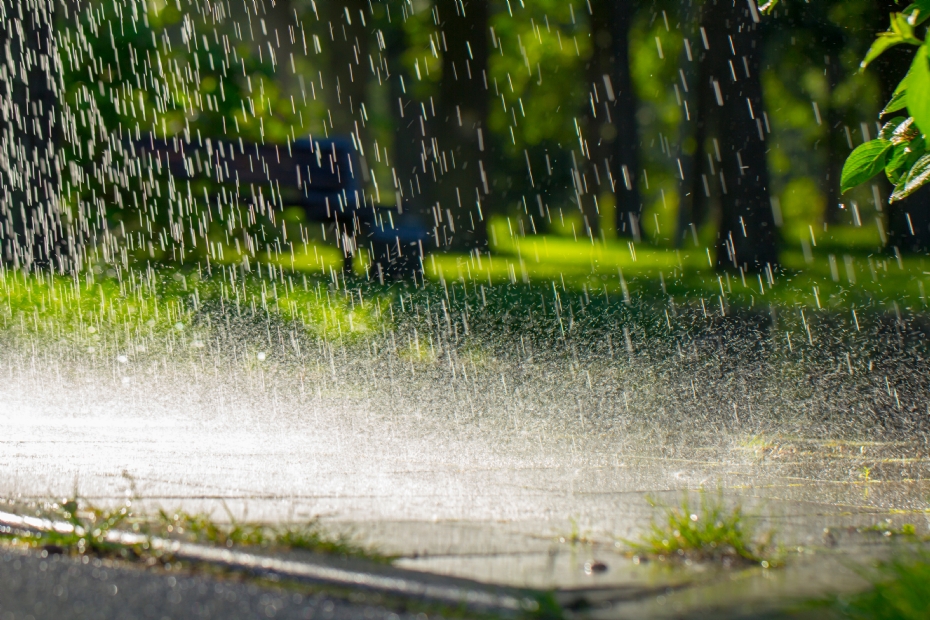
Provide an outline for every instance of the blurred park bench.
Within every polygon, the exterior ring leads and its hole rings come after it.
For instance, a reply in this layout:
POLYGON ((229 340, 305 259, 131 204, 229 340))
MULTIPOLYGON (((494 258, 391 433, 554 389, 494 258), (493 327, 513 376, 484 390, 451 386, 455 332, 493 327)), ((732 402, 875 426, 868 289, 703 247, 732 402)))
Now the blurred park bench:
POLYGON ((194 139, 187 141, 179 136, 164 141, 151 135, 135 143, 142 157, 151 156, 154 169, 167 169, 168 174, 177 179, 208 181, 211 204, 246 207, 275 219, 271 211, 282 212, 285 208, 298 207, 303 210, 304 220, 331 224, 335 230, 336 241, 345 256, 344 271, 352 273, 354 258, 363 252, 369 253, 368 276, 379 281, 414 278, 422 272, 422 262, 428 231, 412 214, 404 212, 402 207, 377 206, 364 190, 362 167, 351 142, 345 139, 299 140, 286 145, 261 145, 240 140, 194 139))

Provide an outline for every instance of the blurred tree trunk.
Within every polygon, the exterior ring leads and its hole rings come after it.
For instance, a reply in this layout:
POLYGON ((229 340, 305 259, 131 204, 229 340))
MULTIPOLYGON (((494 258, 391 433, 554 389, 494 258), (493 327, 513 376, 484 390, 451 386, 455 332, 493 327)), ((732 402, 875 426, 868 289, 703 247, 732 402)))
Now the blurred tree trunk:
POLYGON ((841 80, 840 55, 843 43, 841 39, 838 45, 828 45, 829 54, 825 58, 828 93, 828 106, 823 119, 826 125, 826 142, 827 156, 824 184, 826 203, 824 222, 830 225, 839 223, 841 197, 840 190, 841 173, 846 154, 850 152, 845 143, 845 133, 841 129, 842 122, 836 99, 836 92, 841 80))
MULTIPOLYGON (((275 3, 228 3, 230 19, 211 24, 218 32, 239 40, 236 28, 237 24, 241 27, 250 23, 254 24, 251 34, 237 44, 247 46, 250 54, 269 60, 269 46, 274 49, 275 82, 280 93, 294 93, 299 79, 291 70, 290 55, 304 55, 304 48, 299 36, 292 43, 290 30, 295 26, 295 12, 299 10, 303 13, 309 10, 308 4, 300 0, 275 0, 275 3)), ((172 41, 181 40, 183 20, 167 28, 172 37, 172 41)), ((66 0, 76 4, 93 5, 94 0, 66 0)), ((308 49, 310 54, 314 54, 312 46, 308 49)), ((213 20, 209 20, 204 23, 208 24, 213 20)), ((325 40, 329 40, 328 32, 325 40)))
POLYGON ((340 134, 353 134, 361 156, 366 156, 365 148, 371 146, 366 139, 366 120, 363 106, 366 102, 370 69, 369 54, 369 31, 367 21, 370 17, 368 0, 339 0, 319 3, 321 18, 327 31, 325 37, 329 42, 327 53, 329 79, 324 88, 330 116, 327 120, 331 122, 330 130, 340 134))
MULTIPOLYGON (((368 185, 370 177, 367 161, 368 149, 373 147, 368 138, 365 102, 368 96, 368 85, 371 68, 369 56, 369 29, 367 22, 371 17, 367 0, 328 0, 320 3, 322 20, 328 31, 324 37, 329 40, 327 62, 329 70, 328 83, 323 87, 328 108, 328 116, 330 136, 350 136, 360 160, 361 171, 353 171, 356 176, 361 175, 360 183, 364 187, 368 185)), ((345 256, 344 271, 350 273, 357 240, 356 218, 344 220, 337 215, 337 238, 347 240, 338 242, 345 256)), ((360 197, 348 196, 349 201, 358 202, 360 197)), ((352 207, 361 207, 361 204, 351 204, 352 207)))
POLYGON ((66 224, 61 221, 59 190, 59 163, 56 146, 59 132, 58 122, 58 61, 54 40, 55 0, 43 0, 28 6, 24 1, 4 0, 1 5, 4 14, 0 19, 0 61, 6 68, 0 75, 0 99, 8 105, 0 119, 0 237, 2 261, 27 270, 49 266, 63 271, 70 266, 62 253, 61 242, 66 224))
MULTIPOLYGON (((778 264, 778 238, 771 206, 765 141, 767 129, 764 113, 761 78, 762 37, 759 14, 746 3, 733 4, 730 0, 706 0, 702 9, 698 81, 693 87, 700 90, 705 101, 700 112, 704 126, 711 138, 713 159, 707 166, 714 168, 713 190, 720 205, 720 215, 717 244, 717 267, 760 271, 778 264)), ((696 156, 704 156, 705 150, 699 147, 696 156)))
POLYGON ((486 220, 490 183, 487 166, 489 135, 487 126, 488 110, 487 76, 488 56, 488 27, 489 9, 487 0, 435 0, 441 33, 442 76, 436 122, 438 150, 434 152, 428 170, 436 179, 436 193, 435 218, 438 223, 438 241, 442 246, 456 251, 485 250, 487 246, 486 220))
MULTIPOLYGON (((871 182, 879 190, 872 193, 878 195, 878 209, 887 213, 886 248, 891 251, 914 252, 922 253, 930 251, 930 187, 924 187, 905 199, 888 204, 887 200, 893 189, 883 173, 871 182)), ((869 67, 878 73, 881 88, 882 108, 891 98, 894 90, 905 76, 913 58, 914 48, 907 46, 898 46, 887 51, 869 67)), ((905 5, 898 4, 893 0, 879 0, 875 35, 888 29, 890 13, 900 11, 905 5)))
POLYGON ((586 177, 578 189, 579 200, 589 233, 593 238, 599 235, 599 210, 597 200, 612 193, 615 205, 616 227, 618 235, 628 237, 638 236, 641 201, 637 183, 639 142, 636 119, 637 103, 630 72, 629 34, 634 14, 633 0, 591 0, 592 57, 587 69, 588 99, 586 110, 586 177))
POLYGON ((420 154, 426 151, 424 143, 429 142, 427 119, 422 118, 420 103, 413 95, 411 78, 403 62, 403 55, 409 45, 404 24, 406 17, 405 0, 395 0, 387 4, 390 15, 390 23, 384 28, 389 85, 389 107, 393 129, 392 168, 396 180, 395 203, 401 208, 416 213, 424 223, 432 223, 428 193, 429 187, 424 185, 420 154))
POLYGON ((707 143, 708 124, 714 121, 708 116, 716 104, 712 88, 703 87, 704 49, 699 29, 700 23, 700 7, 691 0, 682 0, 680 7, 683 22, 684 46, 679 63, 683 118, 680 124, 679 149, 678 161, 680 165, 679 208, 675 241, 677 248, 687 244, 686 239, 696 246, 699 242, 697 232, 708 217, 711 198, 709 188, 714 178, 713 161, 708 158, 707 143))

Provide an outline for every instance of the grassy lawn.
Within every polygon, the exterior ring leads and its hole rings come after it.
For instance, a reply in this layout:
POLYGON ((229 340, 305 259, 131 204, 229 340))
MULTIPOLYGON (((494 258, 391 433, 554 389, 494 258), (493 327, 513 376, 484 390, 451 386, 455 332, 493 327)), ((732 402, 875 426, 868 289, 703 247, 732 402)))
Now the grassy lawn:
MULTIPOLYGON (((718 315, 732 308, 768 307, 834 313, 923 313, 926 308, 926 291, 930 286, 930 259, 923 256, 895 256, 879 251, 869 239, 839 228, 833 238, 819 238, 817 246, 787 246, 782 253, 782 267, 772 274, 719 273, 713 269, 713 252, 705 247, 669 249, 624 241, 599 242, 562 236, 517 236, 506 220, 494 221, 495 245, 492 255, 479 257, 434 252, 425 258, 426 287, 409 284, 379 285, 366 279, 364 255, 347 282, 341 273, 342 255, 336 246, 323 243, 294 246, 281 253, 248 261, 225 249, 222 261, 129 270, 98 269, 70 277, 0 271, 0 324, 6 332, 35 333, 77 341, 91 352, 110 335, 183 338, 197 346, 196 314, 207 304, 240 314, 276 316, 302 324, 309 331, 323 338, 349 338, 381 330, 405 317, 419 314, 418 304, 439 303, 451 293, 457 304, 488 305, 493 295, 502 313, 540 304, 540 296, 558 297, 569 309, 596 306, 593 316, 626 307, 654 308, 658 314, 671 305, 704 308, 707 315, 718 315)), ((485 311, 493 316, 496 305, 485 311)))
MULTIPOLYGON (((582 294, 662 299, 673 295, 678 301, 703 299, 709 305, 810 307, 842 310, 869 307, 892 312, 905 309, 916 312, 926 309, 926 293, 930 288, 930 257, 913 255, 895 256, 882 251, 877 234, 862 228, 838 227, 814 240, 784 245, 781 255, 781 268, 771 274, 718 273, 713 267, 715 260, 714 249, 689 242, 680 250, 621 240, 592 242, 588 239, 553 235, 519 236, 509 219, 495 219, 490 227, 493 253, 488 258, 444 253, 429 254, 424 263, 427 278, 433 281, 456 281, 473 285, 522 284, 547 285, 554 282, 561 289, 582 294)), ((341 265, 341 252, 332 245, 308 245, 274 258, 272 262, 295 272, 324 275, 341 265)), ((357 272, 362 277, 365 267, 363 258, 357 272)))

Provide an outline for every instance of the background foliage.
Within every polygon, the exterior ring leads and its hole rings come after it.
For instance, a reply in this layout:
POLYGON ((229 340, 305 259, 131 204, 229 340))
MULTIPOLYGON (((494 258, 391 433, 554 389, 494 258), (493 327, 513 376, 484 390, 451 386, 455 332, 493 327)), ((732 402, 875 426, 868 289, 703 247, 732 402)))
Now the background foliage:
MULTIPOLYGON (((207 204, 208 182, 178 184, 153 165, 139 165, 132 143, 149 133, 162 137, 225 138, 285 145, 312 136, 355 133, 365 144, 371 201, 393 205, 401 154, 395 144, 399 123, 391 84, 401 79, 427 119, 435 108, 442 71, 442 44, 433 4, 427 1, 373 0, 358 14, 370 39, 356 79, 365 81, 367 99, 349 116, 332 113, 334 19, 312 0, 197 5, 159 0, 122 3, 88 0, 65 10, 58 22, 66 98, 63 148, 68 162, 63 188, 73 217, 74 225, 96 224, 80 233, 91 239, 92 258, 115 262, 181 260, 248 252, 249 244, 280 253, 288 241, 319 238, 327 232, 301 222, 300 213, 252 213, 234 202, 207 204)), ((765 59, 762 78, 770 130, 767 157, 782 243, 798 248, 825 242, 880 250, 895 226, 887 196, 905 197, 930 177, 930 163, 918 126, 929 124, 930 78, 921 24, 930 13, 922 0, 891 19, 892 28, 868 51, 888 11, 871 0, 786 1, 768 7, 764 22, 765 59), (894 44, 912 49, 895 61, 910 66, 907 101, 895 98, 917 121, 907 126, 905 114, 880 124, 885 68, 860 70, 860 61, 894 44), (894 189, 871 177, 883 168, 894 189), (841 165, 852 156, 840 183, 841 165)), ((581 216, 573 201, 573 154, 588 98, 585 70, 593 52, 587 3, 579 1, 495 0, 490 2, 489 111, 488 125, 493 216, 510 218, 519 232, 579 236, 581 216), (529 220, 537 201, 546 205, 548 217, 529 220)), ((631 34, 631 72, 636 90, 645 241, 663 247, 682 247, 696 242, 679 217, 681 157, 695 148, 681 128, 684 113, 678 83, 686 39, 694 30, 692 5, 671 0, 636 1, 631 34)), ((713 246, 717 227, 712 213, 697 224, 698 244, 713 246)), ((606 203, 601 222, 605 241, 617 234, 606 203)), ((915 208, 930 211, 924 197, 915 208)))

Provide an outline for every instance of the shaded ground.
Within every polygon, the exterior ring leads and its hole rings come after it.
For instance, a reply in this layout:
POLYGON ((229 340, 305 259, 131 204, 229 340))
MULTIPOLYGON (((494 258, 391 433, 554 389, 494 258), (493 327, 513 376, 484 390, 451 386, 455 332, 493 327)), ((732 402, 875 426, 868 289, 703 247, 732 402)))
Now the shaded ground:
POLYGON ((244 582, 203 574, 191 574, 186 571, 149 570, 92 559, 70 558, 54 555, 45 557, 8 550, 0 552, 0 613, 5 620, 25 618, 121 619, 125 618, 162 620, 263 618, 308 619, 344 619, 425 620, 428 614, 406 612, 402 609, 386 607, 359 595, 352 601, 340 596, 277 588, 270 584, 244 582))

